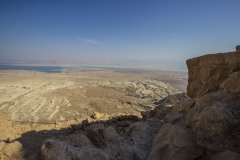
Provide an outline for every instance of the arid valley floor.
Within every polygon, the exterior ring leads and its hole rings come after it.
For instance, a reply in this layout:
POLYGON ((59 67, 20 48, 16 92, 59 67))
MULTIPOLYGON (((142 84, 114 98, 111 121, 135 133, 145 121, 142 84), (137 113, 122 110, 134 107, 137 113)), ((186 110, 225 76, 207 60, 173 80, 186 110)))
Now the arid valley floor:
MULTIPOLYGON (((37 132, 46 130, 61 129, 71 125, 80 123, 85 120, 92 122, 96 120, 108 120, 114 117, 123 116, 134 115, 141 118, 141 111, 146 111, 154 108, 154 102, 159 100, 169 95, 186 92, 187 80, 187 72, 181 72, 154 71, 142 70, 127 70, 79 69, 61 73, 48 73, 32 71, 0 71, 0 140, 5 142, 19 140, 23 145, 25 149, 36 150, 41 144, 43 140, 36 136, 30 136, 26 138, 22 138, 22 134, 33 131, 37 132)), ((34 155, 30 155, 34 160, 34 155)))

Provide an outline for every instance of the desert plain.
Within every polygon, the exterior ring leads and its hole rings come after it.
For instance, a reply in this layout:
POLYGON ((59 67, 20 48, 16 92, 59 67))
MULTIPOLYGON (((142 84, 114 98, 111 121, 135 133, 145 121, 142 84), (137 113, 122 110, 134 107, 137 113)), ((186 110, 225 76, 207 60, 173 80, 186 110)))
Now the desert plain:
POLYGON ((74 124, 78 124, 84 121, 93 122, 97 120, 108 120, 114 117, 132 115, 141 118, 141 112, 154 109, 154 103, 167 96, 173 94, 181 93, 186 91, 187 79, 187 72, 178 72, 147 70, 96 69, 73 69, 59 73, 47 73, 43 72, 18 70, 0 71, 0 115, 1 120, 0 125, 0 141, 9 142, 21 139, 23 145, 27 148, 33 149, 38 140, 37 136, 22 140, 22 134, 32 131, 36 132, 40 131, 66 128, 74 124))
POLYGON ((86 119, 95 112, 106 113, 111 116, 130 114, 140 116, 140 112, 151 109, 154 107, 153 101, 161 99, 169 95, 184 92, 187 84, 187 75, 185 72, 147 71, 137 70, 127 71, 83 69, 84 70, 73 71, 62 73, 47 73, 31 71, 0 71, 0 113, 10 116, 12 120, 21 123, 31 123, 35 125, 49 123, 58 123, 72 121, 80 121, 86 119))

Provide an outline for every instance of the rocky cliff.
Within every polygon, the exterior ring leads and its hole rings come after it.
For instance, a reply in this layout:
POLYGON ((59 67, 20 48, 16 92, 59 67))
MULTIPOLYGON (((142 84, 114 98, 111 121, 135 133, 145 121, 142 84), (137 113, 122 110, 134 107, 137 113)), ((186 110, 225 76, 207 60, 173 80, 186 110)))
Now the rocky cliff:
POLYGON ((239 70, 240 70, 240 53, 238 52, 230 52, 228 53, 222 53, 206 55, 199 57, 187 60, 187 62, 189 77, 187 90, 188 96, 192 98, 199 97, 205 95, 205 94, 215 90, 218 90, 220 86, 223 82, 225 80, 233 73, 239 70))
POLYGON ((101 123, 87 126, 83 134, 75 134, 75 136, 82 137, 82 141, 76 139, 72 142, 73 135, 63 139, 65 140, 53 139, 46 141, 42 147, 42 152, 44 159, 66 159, 70 158, 83 159, 134 159, 165 160, 184 160, 209 159, 214 160, 225 159, 240 160, 240 122, 240 54, 236 52, 230 52, 203 56, 187 60, 187 64, 189 71, 189 82, 187 90, 187 94, 172 95, 156 103, 157 107, 151 111, 143 113, 143 120, 132 123, 127 123, 127 121, 117 121, 111 124, 101 123), (121 123, 125 125, 117 125, 121 123))
POLYGON ((61 130, 55 131, 51 138, 45 141, 41 148, 41 155, 43 159, 48 160, 82 159, 87 160, 110 160, 114 159, 123 160, 205 160, 224 160, 228 159, 235 160, 240 160, 240 60, 240 54, 237 52, 230 52, 203 56, 187 60, 189 72, 189 81, 187 94, 178 94, 169 96, 159 101, 154 101, 156 108, 152 110, 142 113, 142 119, 132 116, 113 117, 107 121, 102 119, 104 113, 94 113, 93 118, 97 120, 94 122, 84 121, 80 124, 61 130))
POLYGON ((101 122, 84 127, 82 133, 75 133, 66 137, 49 139, 42 145, 42 154, 44 158, 48 160, 57 159, 132 159, 167 160, 184 160, 209 159, 214 160, 225 159, 240 160, 240 106, 240 54, 236 52, 230 52, 203 56, 187 60, 187 64, 189 71, 189 82, 187 90, 187 94, 172 95, 156 103, 157 107, 153 110, 148 112, 142 113, 144 119, 130 123, 129 119, 123 120, 118 119, 113 123, 101 122), (193 98, 195 99, 188 98, 188 96, 193 98))

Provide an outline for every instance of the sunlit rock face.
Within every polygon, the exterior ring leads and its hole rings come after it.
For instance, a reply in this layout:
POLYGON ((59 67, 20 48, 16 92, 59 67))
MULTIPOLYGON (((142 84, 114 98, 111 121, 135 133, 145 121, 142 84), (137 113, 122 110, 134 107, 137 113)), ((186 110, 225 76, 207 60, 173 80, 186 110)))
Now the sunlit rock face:
MULTIPOLYGON (((222 53, 207 55, 202 56, 195 58, 190 59, 186 62, 187 64, 189 77, 187 89, 188 96, 192 98, 199 97, 208 93, 215 90, 219 89, 219 88, 223 81, 225 81, 232 73, 240 70, 240 55, 236 52, 230 52, 228 53, 222 53)), ((238 49, 236 50, 239 50, 239 46, 238 49)))

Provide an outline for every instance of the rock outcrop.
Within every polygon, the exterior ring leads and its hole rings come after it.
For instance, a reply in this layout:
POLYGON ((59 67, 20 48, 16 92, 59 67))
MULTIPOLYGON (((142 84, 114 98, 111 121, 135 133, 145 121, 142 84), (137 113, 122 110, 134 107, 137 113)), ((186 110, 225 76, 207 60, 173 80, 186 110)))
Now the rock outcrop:
POLYGON ((240 93, 240 72, 235 72, 228 77, 230 78, 228 78, 223 82, 221 86, 226 92, 234 94, 240 93))
POLYGON ((218 89, 222 82, 228 78, 232 73, 237 71, 240 70, 240 54, 239 54, 235 52, 231 52, 227 53, 222 53, 207 55, 202 56, 195 58, 190 59, 186 62, 187 64, 189 77, 187 89, 188 96, 192 98, 199 97, 205 95, 205 94, 218 89))
POLYGON ((56 140, 48 140, 43 144, 42 149, 43 159, 54 160, 61 160, 76 159, 93 160, 91 159, 102 160, 100 159, 108 160, 110 159, 108 154, 101 150, 93 147, 89 148, 86 147, 88 146, 85 146, 80 149, 79 147, 75 147, 68 143, 56 140))
POLYGON ((94 124, 92 125, 88 127, 87 126, 86 132, 87 136, 94 144, 95 145, 100 148, 104 148, 106 145, 104 139, 105 141, 105 128, 103 124, 94 124))
POLYGON ((19 160, 23 159, 24 155, 24 150, 21 143, 17 141, 13 141, 15 142, 8 143, 4 142, 0 142, 0 159, 3 160, 15 159, 19 160))
MULTIPOLYGON (((124 120, 119 118, 115 121, 98 122, 101 124, 91 124, 84 129, 78 132, 64 138, 58 138, 54 137, 46 141, 42 147, 42 154, 45 160, 60 159, 107 159, 154 160, 200 160, 209 159, 214 160, 227 159, 238 160, 240 156, 240 87, 240 55, 235 52, 231 52, 204 56, 187 60, 187 64, 189 69, 189 82, 187 92, 188 96, 184 94, 171 95, 159 101, 155 101, 156 109, 141 113, 144 119, 140 120, 130 121, 126 117, 124 120), (85 146, 78 141, 71 140, 68 138, 78 136, 81 135, 85 139, 79 141, 84 142, 85 146)), ((93 117, 96 119, 103 116, 99 114, 93 117)))
POLYGON ((236 52, 240 52, 240 45, 237 45, 236 48, 236 52))
POLYGON ((161 128, 155 138, 153 144, 152 149, 149 155, 148 159, 151 160, 159 160, 159 159, 163 160, 176 159, 176 158, 186 160, 191 160, 199 158, 204 153, 204 149, 198 145, 194 139, 193 135, 188 130, 188 129, 179 125, 173 125, 170 123, 165 123, 161 128))

